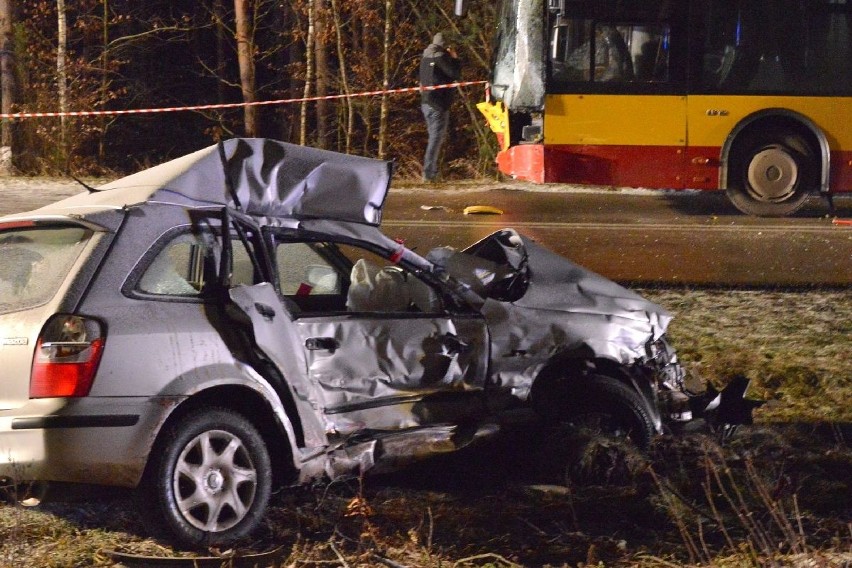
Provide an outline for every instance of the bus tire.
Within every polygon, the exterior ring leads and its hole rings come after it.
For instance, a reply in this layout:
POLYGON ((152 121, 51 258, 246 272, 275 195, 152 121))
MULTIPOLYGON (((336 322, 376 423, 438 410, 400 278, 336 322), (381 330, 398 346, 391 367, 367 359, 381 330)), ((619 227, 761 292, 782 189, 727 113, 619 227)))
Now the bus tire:
POLYGON ((810 192, 817 184, 816 178, 817 166, 813 151, 802 136, 786 128, 751 129, 742 135, 742 139, 737 143, 731 159, 728 173, 727 196, 737 209, 746 214, 767 217, 780 217, 790 215, 803 206, 810 192))

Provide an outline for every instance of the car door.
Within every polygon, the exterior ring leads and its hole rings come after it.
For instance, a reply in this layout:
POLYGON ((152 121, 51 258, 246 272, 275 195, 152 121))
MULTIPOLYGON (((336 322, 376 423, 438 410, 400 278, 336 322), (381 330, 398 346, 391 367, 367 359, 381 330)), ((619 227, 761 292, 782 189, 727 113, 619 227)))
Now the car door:
MULTIPOLYGON (((388 260, 381 252, 361 246, 324 241, 309 241, 277 237, 274 243, 274 258, 280 306, 290 316, 280 321, 282 341, 276 342, 269 333, 255 333, 268 339, 260 346, 272 360, 288 359, 291 373, 295 372, 293 361, 300 365, 308 383, 302 385, 304 396, 309 396, 323 415, 328 433, 345 436, 362 431, 393 431, 443 423, 452 424, 485 413, 483 396, 487 367, 488 336, 484 320, 478 313, 457 303, 440 286, 423 275, 388 260)), ((255 328, 267 324, 254 316, 255 328)))

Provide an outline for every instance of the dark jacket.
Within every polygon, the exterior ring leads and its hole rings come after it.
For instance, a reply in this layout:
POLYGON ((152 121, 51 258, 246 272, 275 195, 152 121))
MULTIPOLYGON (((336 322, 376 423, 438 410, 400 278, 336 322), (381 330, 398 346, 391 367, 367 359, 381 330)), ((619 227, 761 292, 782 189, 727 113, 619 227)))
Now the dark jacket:
MULTIPOLYGON (((420 68, 420 86, 435 86, 455 82, 460 78, 461 64, 458 59, 454 58, 442 47, 431 43, 423 52, 420 68)), ((455 89, 447 88, 421 92, 422 102, 438 109, 447 110, 451 105, 455 89)))

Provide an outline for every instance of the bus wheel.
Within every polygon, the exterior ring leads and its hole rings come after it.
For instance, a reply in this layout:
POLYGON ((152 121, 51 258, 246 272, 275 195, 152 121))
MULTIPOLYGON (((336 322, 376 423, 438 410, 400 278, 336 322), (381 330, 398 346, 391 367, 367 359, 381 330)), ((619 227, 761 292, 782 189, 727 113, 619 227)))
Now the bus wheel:
POLYGON ((790 215, 803 205, 808 196, 809 190, 815 187, 816 160, 806 141, 799 135, 786 130, 769 128, 765 130, 753 130, 745 134, 732 155, 728 178, 727 194, 732 203, 742 212, 751 215, 773 217, 790 215))

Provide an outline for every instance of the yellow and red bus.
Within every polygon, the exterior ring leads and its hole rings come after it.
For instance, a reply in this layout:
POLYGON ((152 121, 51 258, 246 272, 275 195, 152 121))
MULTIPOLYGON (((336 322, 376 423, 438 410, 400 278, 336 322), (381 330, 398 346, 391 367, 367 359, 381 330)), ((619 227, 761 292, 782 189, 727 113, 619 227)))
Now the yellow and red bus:
POLYGON ((832 194, 852 191, 852 0, 501 0, 489 99, 479 106, 499 140, 498 169, 509 176, 541 183, 557 182, 651 188, 725 190, 736 207, 749 215, 782 216, 796 211, 811 193, 832 194))

